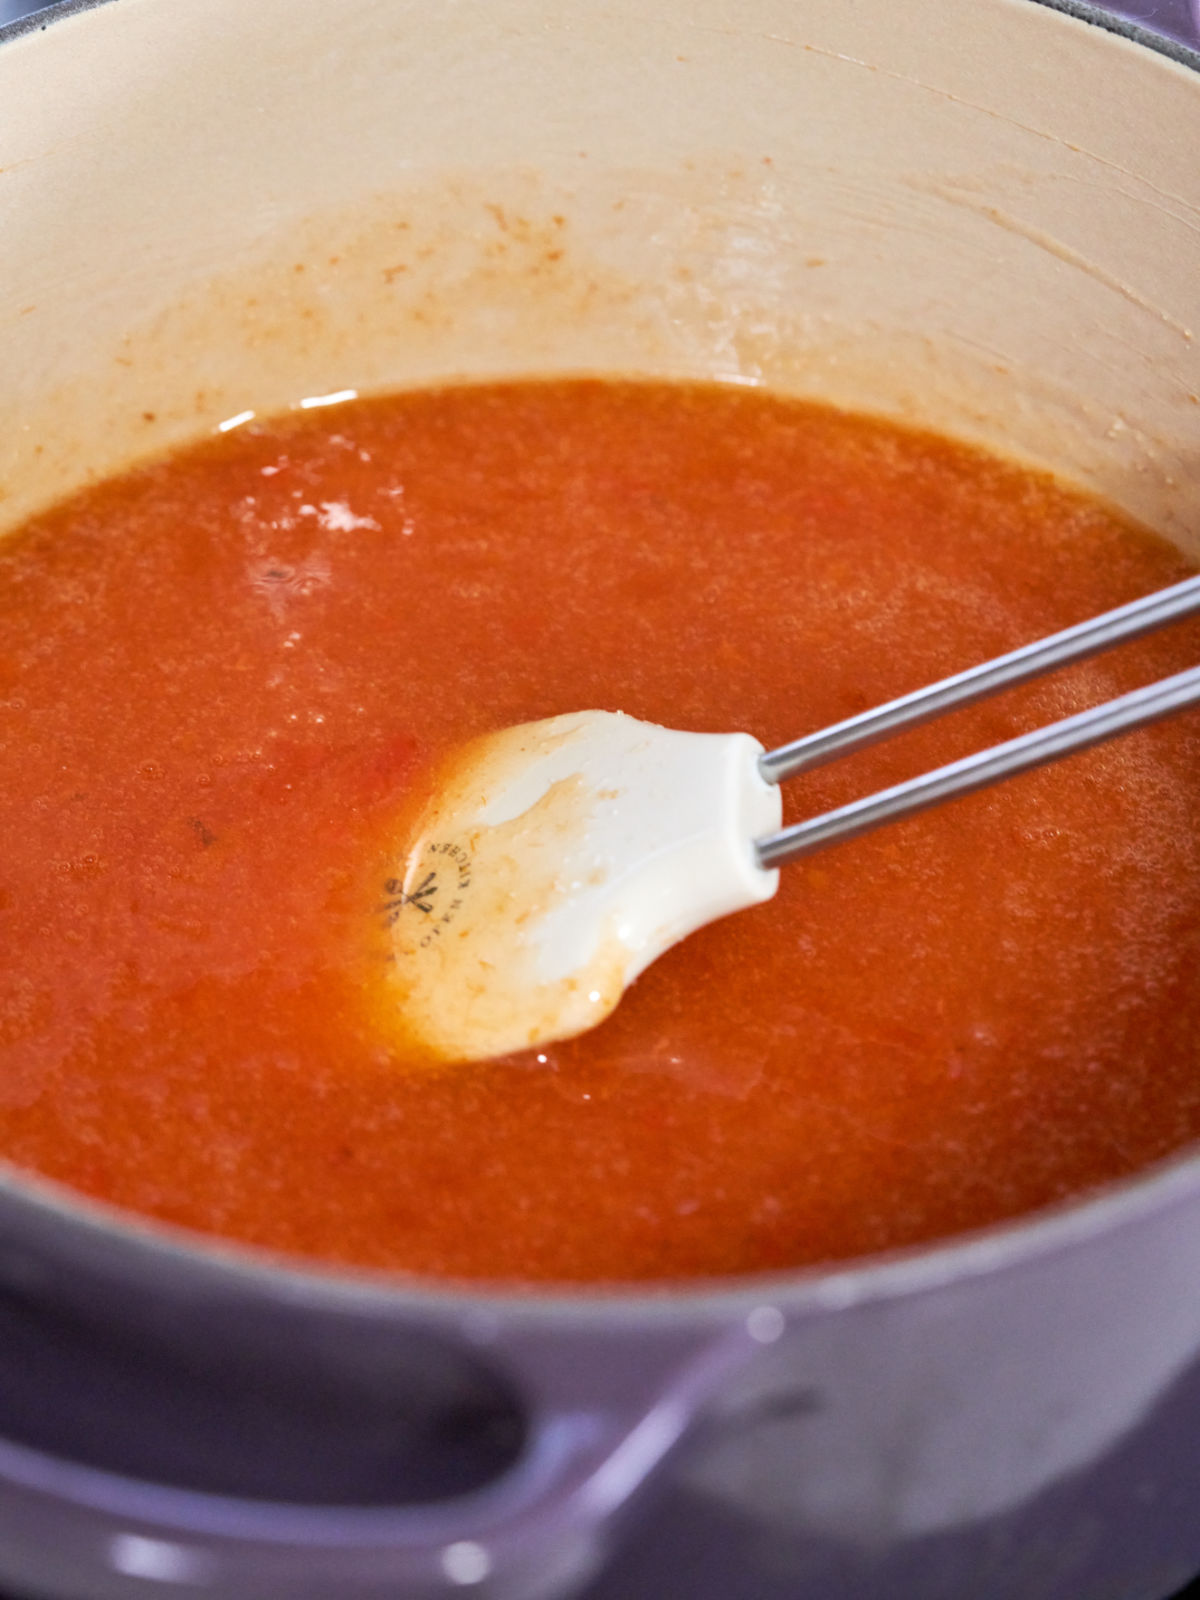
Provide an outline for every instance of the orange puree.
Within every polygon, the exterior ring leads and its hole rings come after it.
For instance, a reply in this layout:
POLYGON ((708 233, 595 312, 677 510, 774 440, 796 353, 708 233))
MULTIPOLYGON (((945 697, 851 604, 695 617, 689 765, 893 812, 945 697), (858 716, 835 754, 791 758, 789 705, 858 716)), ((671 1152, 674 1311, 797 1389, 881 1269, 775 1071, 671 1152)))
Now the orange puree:
MULTIPOLYGON (((587 707, 778 742, 1184 576, 1189 565, 1165 543, 1051 482, 935 438, 742 390, 607 382, 533 382, 407 394, 245 428, 82 493, 0 545, 0 1151, 18 1163, 133 1211, 288 1253, 427 1274, 529 1281, 672 1279, 786 1267, 914 1243, 1023 1212, 1138 1168, 1199 1134, 1200 722, 1188 716, 788 868, 777 900, 706 929, 650 968, 604 1027, 569 1044, 480 1066, 435 1069, 404 1059, 378 1016, 390 839, 445 750, 488 729, 587 707)), ((1187 626, 910 735, 791 785, 790 815, 808 814, 1194 662, 1200 633, 1187 626)))

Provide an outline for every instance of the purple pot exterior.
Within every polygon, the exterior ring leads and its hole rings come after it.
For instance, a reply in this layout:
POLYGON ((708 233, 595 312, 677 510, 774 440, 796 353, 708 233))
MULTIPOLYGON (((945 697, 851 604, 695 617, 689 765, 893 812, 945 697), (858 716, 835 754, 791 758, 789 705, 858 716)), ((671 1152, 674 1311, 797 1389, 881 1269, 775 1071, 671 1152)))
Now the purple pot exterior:
POLYGON ((0 1200, 5 1284, 35 1305, 53 1331, 68 1317, 106 1347, 127 1321, 137 1328, 148 1369, 158 1348, 194 1364, 220 1344, 225 1358, 354 1367, 381 1338, 406 1352, 405 1379, 426 1395, 454 1381, 453 1361, 480 1362, 518 1387, 532 1421, 518 1463, 483 1490, 408 1506, 287 1505, 157 1485, 104 1468, 111 1441, 78 1436, 84 1466, 22 1444, 0 1444, 0 1572, 16 1590, 58 1596, 134 1597, 153 1580, 184 1596, 434 1596, 465 1588, 486 1596, 520 1597, 570 1592, 611 1556, 626 1508, 656 1476, 651 1538, 634 1535, 593 1596, 649 1595, 686 1579, 688 1594, 948 1597, 1158 1600, 1200 1565, 1200 1171, 1193 1160, 1082 1207, 943 1249, 829 1275, 773 1279, 710 1294, 507 1299, 399 1292, 385 1285, 273 1271, 76 1215, 10 1190, 0 1200))
MULTIPOLYGON (((1158 1600, 1200 1570, 1200 1160, 1193 1156, 1075 1207, 933 1250, 851 1267, 684 1293, 504 1297, 406 1290, 386 1281, 310 1275, 141 1228, 31 1185, 0 1184, 0 1582, 31 1596, 127 1600, 155 1591, 228 1600, 377 1600, 467 1593, 518 1600, 583 1591, 594 1600, 682 1593, 699 1600, 1158 1600), (395 1416, 396 1453, 356 1437, 358 1416, 395 1416), (350 1417, 333 1444, 322 1436, 323 1419, 350 1417)), ((1195 38, 1181 0, 1137 12, 1185 44, 1195 38)), ((1151 45, 1151 37, 1075 0, 1044 1, 1151 45)), ((106 0, 76 0, 0 32, 3 39, 106 0)), ((1200 56, 1157 42, 1194 68, 1200 56)))

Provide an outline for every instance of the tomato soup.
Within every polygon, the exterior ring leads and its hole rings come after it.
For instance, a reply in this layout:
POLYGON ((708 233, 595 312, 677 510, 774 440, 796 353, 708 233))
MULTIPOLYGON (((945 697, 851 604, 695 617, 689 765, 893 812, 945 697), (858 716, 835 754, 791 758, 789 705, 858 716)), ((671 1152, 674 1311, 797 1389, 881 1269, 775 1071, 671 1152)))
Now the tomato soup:
MULTIPOLYGON (((1200 1134, 1200 721, 1188 715, 786 868, 776 900, 705 929, 651 967, 603 1027, 575 1041, 480 1065, 435 1067, 405 1055, 382 1004, 383 923, 399 821, 460 741, 512 723, 596 706, 687 729, 751 732, 770 746, 1183 577, 1191 568, 1173 547, 1059 484, 937 438, 747 390, 698 385, 546 381, 412 392, 246 426, 74 496, 0 544, 0 1155, 87 1194, 173 1224, 327 1262, 505 1282, 675 1280, 792 1267, 927 1241, 1058 1201, 1166 1155, 1200 1134)), ((789 785, 788 818, 811 814, 1193 663, 1200 632, 1183 626, 895 740, 789 785)))

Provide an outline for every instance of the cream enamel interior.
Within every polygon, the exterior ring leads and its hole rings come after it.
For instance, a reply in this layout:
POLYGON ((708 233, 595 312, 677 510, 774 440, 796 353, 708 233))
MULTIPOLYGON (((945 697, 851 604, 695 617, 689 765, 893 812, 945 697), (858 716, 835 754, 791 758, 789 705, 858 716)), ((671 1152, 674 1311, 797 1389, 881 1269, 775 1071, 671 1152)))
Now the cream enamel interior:
POLYGON ((997 446, 1095 488, 1185 544, 1200 495, 1200 354, 1192 331, 1200 325, 1200 77, 1137 45, 1026 0, 737 0, 658 0, 633 6, 594 0, 338 0, 119 0, 10 41, 0 54, 0 526, 94 477, 251 409, 264 412, 345 387, 367 392, 441 379, 572 370, 697 375, 768 384, 914 421, 997 446))

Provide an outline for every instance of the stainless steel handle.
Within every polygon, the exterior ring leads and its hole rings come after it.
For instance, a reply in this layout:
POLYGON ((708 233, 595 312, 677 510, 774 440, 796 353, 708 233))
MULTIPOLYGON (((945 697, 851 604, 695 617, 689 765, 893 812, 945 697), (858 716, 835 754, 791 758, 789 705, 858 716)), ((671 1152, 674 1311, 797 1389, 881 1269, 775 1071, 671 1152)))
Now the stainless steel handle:
POLYGON ((855 836, 1082 750, 1200 702, 1200 667, 1194 667, 1164 680, 831 811, 789 827, 755 842, 759 860, 764 869, 779 866, 823 847, 855 836))
MULTIPOLYGON (((1200 702, 1200 667, 1193 668, 1118 698, 779 831, 755 842, 758 859, 763 868, 774 868, 812 852, 1088 748, 1200 702)), ((1200 611, 1200 577, 1195 577, 796 741, 760 757, 760 770, 770 782, 795 774, 957 708, 1200 611)))
POLYGON ((879 741, 903 729, 924 723, 950 710, 963 707, 1075 661, 1082 660, 1200 611, 1200 579, 1199 575, 1105 613, 765 753, 759 760, 759 770, 766 781, 776 783, 879 741))

